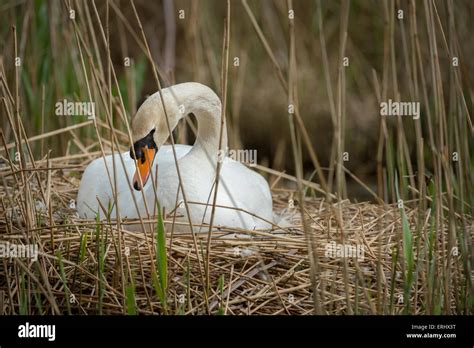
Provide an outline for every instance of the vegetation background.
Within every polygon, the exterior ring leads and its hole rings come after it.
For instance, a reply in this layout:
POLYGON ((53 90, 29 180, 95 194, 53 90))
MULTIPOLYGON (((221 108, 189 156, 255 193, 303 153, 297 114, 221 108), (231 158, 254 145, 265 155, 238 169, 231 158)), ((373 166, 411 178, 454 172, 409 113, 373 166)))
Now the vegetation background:
MULTIPOLYGON (((349 58, 349 66, 345 68, 344 142, 350 159, 344 166, 375 188, 377 148, 381 118, 374 77, 386 87, 386 98, 421 102, 422 110, 421 123, 422 137, 428 138, 428 108, 434 108, 433 81, 425 2, 367 0, 351 2, 344 56, 349 58), (404 11, 402 20, 393 20, 393 47, 387 43, 387 23, 392 12, 399 9, 404 11), (413 18, 411 12, 415 7, 420 61, 413 61, 413 18), (426 79, 428 100, 424 100, 421 91, 414 95, 414 84, 419 83, 422 75, 426 79), (387 66, 387 59, 393 62, 393 68, 387 66)), ((54 104, 61 100, 87 100, 79 50, 67 8, 68 4, 77 6, 76 24, 88 34, 83 37, 94 49, 92 58, 100 68, 106 66, 107 57, 92 6, 73 2, 23 1, 4 1, 0 8, 2 16, 1 37, 2 67, 9 82, 15 73, 12 25, 16 27, 18 38, 18 56, 23 59, 20 73, 22 108, 28 116, 26 127, 29 137, 42 132, 41 103, 43 85, 45 90, 44 132, 84 121, 80 118, 58 117, 54 114, 54 104)), ((231 148, 258 149, 259 161, 277 169, 285 169, 294 172, 289 128, 287 119, 288 96, 278 81, 275 69, 240 1, 232 1, 228 111, 231 129, 231 148), (239 67, 233 66, 235 56, 239 59, 239 67)), ((165 77, 163 86, 186 81, 199 81, 219 91, 223 25, 226 9, 225 1, 135 1, 153 58, 165 77)), ((322 23, 318 22, 318 1, 301 0, 293 2, 296 52, 299 109, 322 165, 330 167, 334 127, 330 110, 338 100, 328 98, 327 77, 333 89, 332 98, 336 97, 340 51, 342 1, 323 1, 321 8, 322 23), (324 34, 327 60, 325 65, 320 40, 320 29, 324 34)), ((146 96, 157 90, 136 26, 133 11, 128 1, 110 2, 110 51, 120 84, 126 109, 132 116, 146 96), (131 59, 131 67, 124 67, 125 56, 131 59)), ((472 1, 435 1, 436 11, 430 23, 436 32, 437 57, 443 86, 446 111, 450 110, 447 84, 453 77, 453 68, 446 44, 452 45, 459 58, 458 73, 468 111, 472 111, 474 71, 470 58, 474 53, 474 42, 471 19, 474 12, 472 1)), ((289 61, 288 7, 286 1, 261 0, 248 2, 284 76, 288 75, 289 61)), ((411 160, 416 161, 414 121, 408 117, 401 120, 411 160)), ((64 155, 70 135, 66 133, 44 141, 46 148, 52 149, 54 155, 64 155)), ((351 197, 367 198, 365 191, 352 184, 351 197)), ((1 117, 6 139, 11 139, 11 131, 6 117, 1 117)), ((103 19, 106 2, 96 2, 97 10, 103 19)), ((304 167, 310 172, 314 168, 304 152, 304 167)), ((80 136, 85 143, 91 134, 84 129, 80 136)), ((395 128, 397 120, 387 120, 390 132, 395 128)), ((434 172, 428 157, 424 164, 434 172)))

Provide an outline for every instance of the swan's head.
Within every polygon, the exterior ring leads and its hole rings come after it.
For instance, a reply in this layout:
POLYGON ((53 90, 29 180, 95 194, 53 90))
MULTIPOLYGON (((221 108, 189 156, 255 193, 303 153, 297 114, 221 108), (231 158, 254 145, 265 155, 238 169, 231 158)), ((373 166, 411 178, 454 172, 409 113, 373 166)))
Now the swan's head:
MULTIPOLYGON (((199 83, 187 82, 162 89, 162 96, 159 91, 148 97, 138 110, 132 121, 132 136, 133 146, 130 150, 130 156, 137 160, 137 170, 134 176, 133 185, 136 190, 141 190, 148 180, 154 160, 159 148, 163 145, 170 135, 169 129, 173 130, 180 119, 190 113, 200 117, 203 124, 199 123, 197 139, 201 139, 203 148, 217 151, 218 134, 220 129, 221 104, 218 96, 208 87, 199 83), (163 107, 162 98, 166 107, 166 116, 163 107), (168 129, 167 119, 169 123, 168 129)), ((223 147, 227 145, 226 131, 224 127, 223 140, 223 147)))
POLYGON ((130 150, 130 156, 137 161, 137 168, 133 180, 133 187, 137 190, 141 190, 148 181, 155 157, 159 148, 166 140, 169 134, 165 121, 165 117, 163 114, 163 110, 159 95, 155 94, 146 99, 137 112, 132 121, 132 136, 133 146, 130 150))

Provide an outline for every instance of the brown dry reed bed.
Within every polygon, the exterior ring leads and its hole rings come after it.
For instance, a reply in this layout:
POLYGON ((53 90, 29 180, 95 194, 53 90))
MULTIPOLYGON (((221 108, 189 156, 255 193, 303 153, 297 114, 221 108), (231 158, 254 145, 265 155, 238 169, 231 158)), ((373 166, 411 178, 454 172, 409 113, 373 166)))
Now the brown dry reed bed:
MULTIPOLYGON (((40 247, 37 262, 20 258, 2 259, 0 270, 0 313, 5 314, 160 314, 314 314, 315 309, 307 240, 301 223, 300 206, 293 190, 273 189, 275 211, 285 217, 289 226, 271 231, 252 231, 224 229, 213 232, 209 250, 209 291, 205 293, 197 260, 204 260, 208 233, 197 234, 200 254, 196 254, 191 233, 171 233, 172 216, 165 216, 168 274, 165 306, 154 286, 157 274, 156 233, 127 232, 126 221, 119 230, 114 222, 85 221, 77 218, 73 204, 78 188, 80 173, 85 166, 73 156, 56 161, 50 158, 48 167, 53 169, 45 172, 46 162, 39 162, 25 171, 31 203, 31 225, 26 233, 24 212, 21 202, 25 187, 17 186, 10 168, 2 172, 4 180, 0 191, 2 224, 0 228, 1 240, 17 245, 36 244, 40 247), (48 205, 44 205, 41 191, 35 178, 39 172, 40 185, 46 192, 48 205)), ((317 246, 312 252, 317 254, 316 291, 321 313, 330 314, 427 314, 447 301, 450 306, 443 311, 463 314, 463 302, 468 298, 461 285, 466 283, 460 250, 433 252, 434 246, 449 236, 446 221, 435 227, 432 212, 428 210, 422 214, 407 201, 402 209, 396 205, 363 203, 352 203, 346 200, 331 204, 310 194, 305 200, 305 213, 311 224, 311 233, 317 246), (403 215, 413 233, 413 278, 410 289, 406 290, 407 272, 403 252, 403 215), (357 246, 363 250, 363 255, 348 254, 345 258, 327 253, 329 244, 336 241, 336 245, 357 246), (446 268, 451 269, 448 293, 442 293, 441 280, 438 276, 446 268), (339 218, 343 223, 342 229, 338 222, 339 218)), ((471 226, 468 232, 471 238, 474 231, 471 226)))

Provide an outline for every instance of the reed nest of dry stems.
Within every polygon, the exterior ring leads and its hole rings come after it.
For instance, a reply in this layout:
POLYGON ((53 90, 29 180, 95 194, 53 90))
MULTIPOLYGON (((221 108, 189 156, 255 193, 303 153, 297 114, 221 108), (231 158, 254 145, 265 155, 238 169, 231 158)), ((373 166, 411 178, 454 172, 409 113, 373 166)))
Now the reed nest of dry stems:
MULTIPOLYGON (((448 238, 448 224, 443 220, 433 241, 433 221, 430 210, 422 214, 407 201, 402 209, 397 205, 362 203, 352 203, 348 200, 330 204, 312 194, 306 197, 304 207, 316 248, 310 252, 301 219, 301 211, 294 191, 289 189, 273 189, 275 211, 286 219, 286 226, 268 231, 249 231, 223 228, 214 232, 209 243, 207 233, 196 234, 200 253, 196 254, 191 233, 169 233, 173 217, 165 215, 167 260, 168 259, 166 306, 155 290, 157 248, 156 233, 128 232, 126 220, 118 230, 116 222, 87 221, 78 218, 73 204, 82 173, 90 153, 38 161, 23 172, 27 185, 15 182, 18 172, 7 167, 2 170, 4 179, 0 191, 0 214, 3 218, 0 233, 3 240, 16 245, 37 244, 39 249, 37 262, 16 258, 2 260, 0 284, 0 312, 4 314, 26 313, 31 314, 61 313, 80 314, 156 314, 165 312, 169 314, 313 314, 315 310, 314 288, 312 284, 309 254, 316 253, 317 265, 315 282, 320 313, 333 314, 394 314, 405 313, 422 314, 427 312, 427 304, 439 302, 433 289, 434 277, 441 272, 437 268, 452 268, 450 291, 445 299, 450 313, 462 313, 458 307, 465 297, 459 285, 466 283, 460 253, 430 255, 434 245, 448 238), (414 251, 414 278, 407 298, 405 262, 401 253, 403 236, 403 215, 414 234, 412 242, 414 251), (207 260, 209 292, 205 292, 202 279, 205 267, 200 268, 205 260, 204 251, 208 242, 211 250, 207 260), (359 246, 358 251, 346 251, 346 258, 337 253, 337 246, 359 246), (21 208, 24 194, 30 203, 28 212, 21 208), (419 219, 425 221, 421 229, 417 228, 419 219), (29 233, 25 232, 25 223, 29 223, 29 233)), ((469 232, 472 239, 473 231, 471 226, 469 232)))

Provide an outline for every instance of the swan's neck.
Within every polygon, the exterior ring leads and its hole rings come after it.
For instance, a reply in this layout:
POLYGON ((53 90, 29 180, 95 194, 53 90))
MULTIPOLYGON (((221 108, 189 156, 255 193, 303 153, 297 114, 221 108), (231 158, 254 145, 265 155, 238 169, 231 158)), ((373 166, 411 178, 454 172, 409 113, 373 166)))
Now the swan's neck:
POLYGON ((217 95, 207 87, 203 88, 198 87, 196 88, 185 88, 180 94, 175 93, 182 102, 182 106, 184 106, 184 112, 180 113, 180 119, 191 113, 196 117, 197 123, 197 136, 193 148, 189 154, 191 156, 198 157, 207 164, 215 165, 218 157, 219 148, 225 150, 227 147, 227 132, 225 122, 222 127, 222 139, 220 142, 221 122, 221 103, 217 95))
POLYGON ((200 113, 197 111, 193 113, 197 119, 198 127, 197 136, 191 153, 195 156, 197 155, 202 156, 206 156, 215 163, 219 149, 226 149, 227 145, 227 134, 225 124, 223 125, 222 134, 222 139, 220 145, 219 142, 221 125, 220 118, 220 112, 219 115, 202 112, 200 113))

